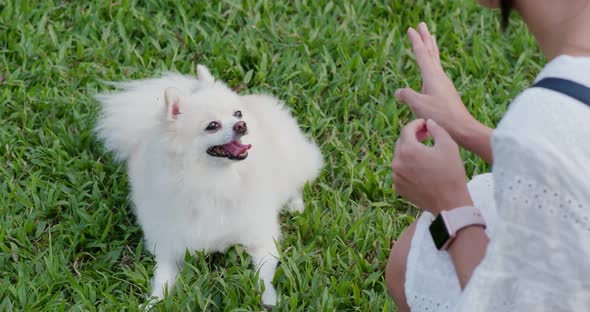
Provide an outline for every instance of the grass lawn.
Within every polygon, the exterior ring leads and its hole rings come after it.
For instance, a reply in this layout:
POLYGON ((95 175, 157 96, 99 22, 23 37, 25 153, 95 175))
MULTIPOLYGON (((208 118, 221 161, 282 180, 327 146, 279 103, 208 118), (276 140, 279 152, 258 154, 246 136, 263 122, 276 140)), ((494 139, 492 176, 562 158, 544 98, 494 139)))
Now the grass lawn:
MULTIPOLYGON (((280 246, 283 257, 274 282, 282 298, 275 311, 396 311, 385 289, 383 274, 391 243, 420 212, 399 198, 391 188, 390 164, 393 147, 401 126, 413 118, 410 110, 393 99, 395 88, 408 85, 420 89, 420 77, 404 30, 425 19, 437 37, 445 67, 472 113, 489 126, 498 123, 511 98, 528 85, 545 62, 522 23, 515 17, 507 34, 500 33, 498 14, 478 7, 475 0, 316 1, 312 0, 275 1, 267 0, 220 1, 93 1, 34 1, 0 0, 0 311, 134 311, 148 293, 155 260, 142 249, 142 232, 136 223, 127 198, 129 189, 125 166, 116 162, 91 133, 98 112, 93 93, 109 88, 101 81, 146 78, 170 69, 193 74, 197 63, 204 63, 218 77, 243 94, 260 91, 275 93, 291 107, 302 127, 320 145, 327 161, 321 177, 305 191, 306 211, 302 214, 285 214, 281 217, 284 236, 280 246)), ((187 265, 179 277, 173 294, 156 307, 168 311, 230 311, 261 310, 251 258, 238 246, 225 255, 186 254, 187 265)), ((469 175, 490 170, 482 161, 467 152, 463 153, 469 175)))

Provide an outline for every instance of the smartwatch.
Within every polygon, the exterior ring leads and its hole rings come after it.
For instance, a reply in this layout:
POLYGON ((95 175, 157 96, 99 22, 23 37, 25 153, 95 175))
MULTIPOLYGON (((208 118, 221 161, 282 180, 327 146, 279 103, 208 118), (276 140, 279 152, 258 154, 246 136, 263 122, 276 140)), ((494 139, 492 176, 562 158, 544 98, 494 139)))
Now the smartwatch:
POLYGON ((468 226, 477 225, 486 228, 486 223, 479 209, 471 206, 465 206, 441 212, 434 220, 429 227, 430 233, 435 245, 438 250, 447 250, 456 236, 458 231, 468 226))

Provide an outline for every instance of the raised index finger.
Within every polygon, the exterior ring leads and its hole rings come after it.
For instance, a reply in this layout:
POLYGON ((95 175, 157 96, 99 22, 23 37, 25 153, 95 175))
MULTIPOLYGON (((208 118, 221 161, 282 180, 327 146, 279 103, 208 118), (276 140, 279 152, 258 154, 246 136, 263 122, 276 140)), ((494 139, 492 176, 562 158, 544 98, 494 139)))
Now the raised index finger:
POLYGON ((434 62, 439 62, 439 51, 433 36, 431 34, 426 24, 427 23, 421 22, 418 27, 418 30, 417 30, 420 35, 425 46, 427 51, 434 62))
POLYGON ((408 35, 412 44, 416 59, 417 62, 423 77, 432 73, 435 65, 432 61, 432 57, 428 51, 426 44, 420 34, 413 28, 408 28, 408 35))

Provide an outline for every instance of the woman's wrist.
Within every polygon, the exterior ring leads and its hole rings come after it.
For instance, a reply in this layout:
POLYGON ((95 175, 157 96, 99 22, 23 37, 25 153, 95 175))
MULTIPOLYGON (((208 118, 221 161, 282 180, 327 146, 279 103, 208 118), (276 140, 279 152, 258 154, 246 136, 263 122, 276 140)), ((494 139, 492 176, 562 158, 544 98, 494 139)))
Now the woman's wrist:
POLYGON ((458 125, 457 129, 454 133, 456 137, 454 138, 461 147, 467 148, 467 146, 472 145, 474 141, 477 141, 484 131, 482 130, 485 126, 473 117, 469 116, 469 118, 460 125, 458 125))
POLYGON ((432 208, 432 212, 436 215, 443 211, 450 210, 461 207, 469 206, 473 206, 473 201, 467 187, 465 183, 464 187, 457 187, 450 191, 445 192, 441 192, 441 193, 436 203, 432 208))
POLYGON ((456 131, 454 138, 460 146, 479 156, 491 165, 493 163, 493 159, 491 149, 491 138, 493 131, 493 129, 481 123, 474 118, 470 118, 467 122, 456 131))

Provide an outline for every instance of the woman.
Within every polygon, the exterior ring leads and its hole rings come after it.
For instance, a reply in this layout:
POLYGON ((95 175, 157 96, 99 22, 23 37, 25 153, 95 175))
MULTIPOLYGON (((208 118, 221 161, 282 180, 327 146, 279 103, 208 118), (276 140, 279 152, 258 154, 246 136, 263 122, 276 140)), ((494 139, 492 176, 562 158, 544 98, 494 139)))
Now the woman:
MULTIPOLYGON (((418 118, 404 127, 397 143, 392 163, 394 186, 397 192, 424 211, 420 218, 403 233, 392 248, 386 272, 388 289, 400 311, 544 311, 590 311, 590 106, 571 96, 541 87, 528 88, 517 97, 496 129, 492 131, 474 119, 467 111, 454 87, 443 71, 435 41, 423 22, 417 30, 409 29, 409 35, 423 79, 423 93, 418 93, 408 88, 396 91, 397 99, 409 105, 418 118), (468 184, 457 144, 475 153, 493 165, 493 173, 476 177, 468 184), (434 146, 428 147, 420 143, 429 136, 435 141, 434 146), (462 222, 454 232, 452 222, 462 222)), ((566 79, 590 87, 590 0, 520 0, 510 1, 490 0, 479 3, 491 8, 501 8, 506 19, 511 8, 520 14, 549 62, 537 77, 536 82, 549 77, 566 79)))

